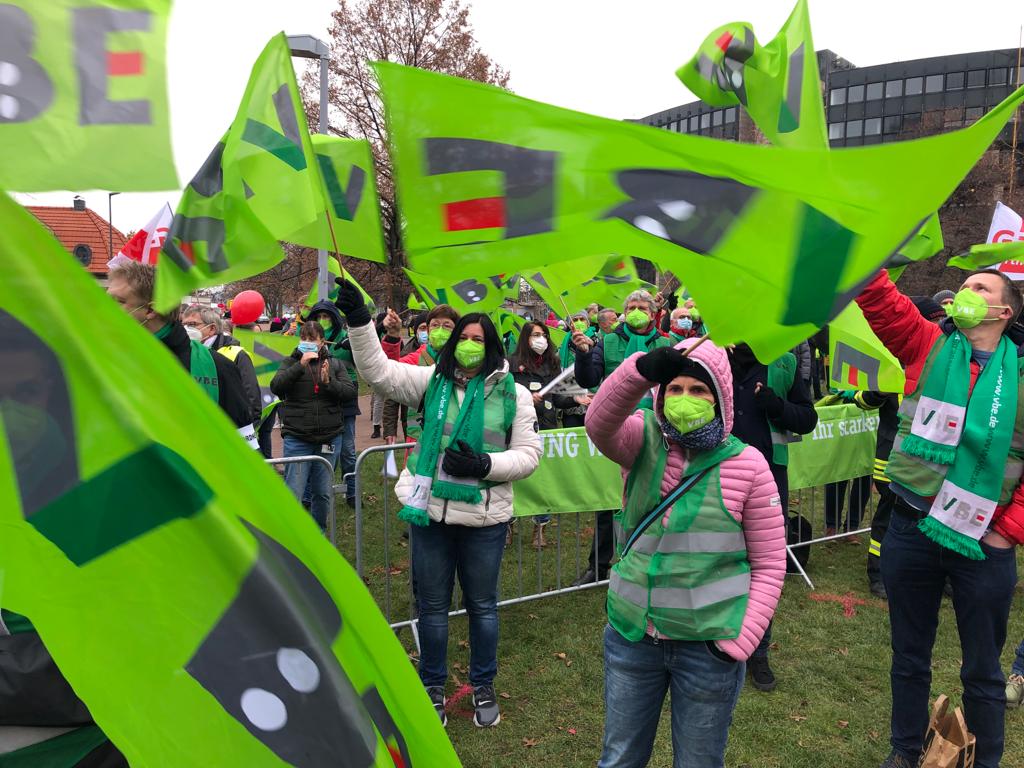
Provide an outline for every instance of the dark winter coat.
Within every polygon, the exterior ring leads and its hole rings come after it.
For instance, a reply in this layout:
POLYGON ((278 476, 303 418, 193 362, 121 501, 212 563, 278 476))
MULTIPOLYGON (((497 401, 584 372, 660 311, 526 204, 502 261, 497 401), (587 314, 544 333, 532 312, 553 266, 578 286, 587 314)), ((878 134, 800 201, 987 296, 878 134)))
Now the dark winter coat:
POLYGON ((357 399, 357 387, 350 379, 341 361, 324 353, 322 360, 326 358, 329 368, 329 379, 327 383, 314 382, 313 371, 319 376, 319 360, 310 365, 300 363, 301 355, 297 349, 284 361, 271 382, 271 391, 282 400, 279 412, 282 422, 282 434, 291 436, 308 443, 320 444, 329 442, 343 431, 346 405, 357 399))

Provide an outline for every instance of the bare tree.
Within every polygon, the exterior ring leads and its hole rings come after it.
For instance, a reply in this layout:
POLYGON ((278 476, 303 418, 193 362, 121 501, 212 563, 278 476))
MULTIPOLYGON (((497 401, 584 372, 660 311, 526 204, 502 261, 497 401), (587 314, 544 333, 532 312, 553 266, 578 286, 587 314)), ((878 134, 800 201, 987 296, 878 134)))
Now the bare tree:
MULTIPOLYGON (((506 87, 510 75, 482 51, 476 39, 469 19, 470 7, 461 0, 339 0, 337 9, 332 13, 329 100, 332 120, 330 131, 336 135, 369 139, 374 156, 385 240, 390 262, 387 266, 370 265, 364 288, 375 297, 384 292, 377 289, 384 282, 392 305, 403 305, 410 286, 401 269, 404 261, 399 234, 398 216, 390 160, 387 154, 387 131, 378 85, 369 67, 368 62, 384 60, 506 87)), ((318 70, 311 68, 303 76, 303 86, 311 125, 318 121, 318 70)))

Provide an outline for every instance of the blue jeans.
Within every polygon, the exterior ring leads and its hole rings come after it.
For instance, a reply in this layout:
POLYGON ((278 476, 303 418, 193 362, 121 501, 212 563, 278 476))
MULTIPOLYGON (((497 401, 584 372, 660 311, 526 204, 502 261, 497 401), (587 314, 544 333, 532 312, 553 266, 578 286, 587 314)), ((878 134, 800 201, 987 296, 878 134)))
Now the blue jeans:
POLYGON ((888 597, 893 658, 891 672, 892 704, 892 747, 915 765, 928 727, 931 674, 931 660, 944 584, 948 575, 953 591, 953 602, 962 652, 961 679, 964 687, 963 708, 967 726, 977 739, 975 768, 997 768, 1004 748, 1005 682, 999 658, 1006 638, 1007 623, 1017 576, 1014 548, 1000 549, 981 544, 986 560, 971 560, 933 543, 917 527, 917 521, 907 515, 905 503, 898 499, 882 548, 881 571, 888 597))
POLYGON ((1016 649, 1015 658, 1011 670, 1012 674, 1020 675, 1024 676, 1024 641, 1023 639, 1016 649))
MULTIPOLYGON (((341 434, 340 452, 339 456, 342 476, 354 472, 356 459, 355 428, 356 416, 345 416, 343 430, 341 434)), ((355 496, 355 479, 353 474, 347 481, 346 498, 351 501, 355 496)))
MULTIPOLYGON (((332 495, 333 471, 329 471, 319 462, 301 462, 285 465, 285 482, 296 498, 302 501, 308 485, 311 513, 321 529, 326 529, 332 495)), ((333 453, 322 453, 322 444, 308 443, 289 435, 283 435, 283 454, 285 458, 311 455, 322 456, 330 461, 334 465, 341 442, 341 435, 335 437, 331 442, 333 453)))
POLYGON ((463 594, 463 604, 469 619, 470 658, 469 679, 472 686, 491 685, 497 671, 498 624, 497 605, 498 580, 508 523, 479 527, 451 525, 431 521, 428 526, 410 525, 411 558, 419 612, 420 653, 419 673, 424 686, 443 686, 447 679, 448 614, 451 605, 454 579, 457 572, 463 594))
POLYGON ((643 639, 631 643, 609 625, 604 632, 605 682, 605 727, 603 749, 597 768, 643 768, 649 762, 666 693, 671 689, 671 719, 674 768, 723 768, 729 728, 745 675, 745 663, 725 660, 724 655, 704 642, 643 639))

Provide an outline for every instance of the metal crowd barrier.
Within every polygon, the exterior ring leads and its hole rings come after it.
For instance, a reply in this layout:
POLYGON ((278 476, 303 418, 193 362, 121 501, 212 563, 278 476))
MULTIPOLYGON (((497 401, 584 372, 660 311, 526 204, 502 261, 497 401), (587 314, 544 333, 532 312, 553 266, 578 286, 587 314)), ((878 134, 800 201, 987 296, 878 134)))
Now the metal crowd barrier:
MULTIPOLYGON (((344 536, 337 543, 340 551, 353 563, 393 630, 410 627, 418 643, 417 622, 411 566, 412 544, 404 530, 406 526, 395 515, 397 500, 393 492, 393 480, 382 475, 383 462, 369 466, 372 457, 396 451, 396 463, 400 472, 399 452, 412 448, 414 443, 375 446, 364 450, 357 457, 355 467, 355 492, 354 537, 344 536), (366 517, 365 497, 380 502, 380 519, 366 517), (396 587, 396 577, 405 581, 404 587, 396 587)), ((545 527, 546 547, 538 550, 532 546, 533 518, 515 517, 499 580, 499 608, 607 585, 608 579, 572 586, 585 570, 592 545, 598 530, 595 513, 564 513, 551 516, 551 522, 545 527)), ((795 558, 796 549, 869 532, 869 527, 839 528, 835 535, 825 536, 825 491, 823 486, 791 492, 789 515, 804 515, 812 527, 812 537, 787 544, 787 556, 795 565, 799 575, 810 588, 814 587, 811 577, 795 558)), ((852 479, 845 488, 842 521, 849 519, 850 497, 857 485, 852 479)), ((875 505, 873 486, 869 493, 862 519, 870 525, 875 505)), ((454 590, 452 616, 464 615, 457 577, 454 590)), ((861 541, 866 557, 867 541, 861 541)))
POLYGON ((310 462, 309 463, 321 462, 330 473, 332 480, 329 501, 328 526, 330 541, 335 544, 337 543, 336 531, 337 527, 335 502, 335 495, 337 487, 333 482, 335 468, 331 461, 322 456, 316 455, 302 456, 277 458, 265 459, 266 463, 270 465, 283 465, 310 462))

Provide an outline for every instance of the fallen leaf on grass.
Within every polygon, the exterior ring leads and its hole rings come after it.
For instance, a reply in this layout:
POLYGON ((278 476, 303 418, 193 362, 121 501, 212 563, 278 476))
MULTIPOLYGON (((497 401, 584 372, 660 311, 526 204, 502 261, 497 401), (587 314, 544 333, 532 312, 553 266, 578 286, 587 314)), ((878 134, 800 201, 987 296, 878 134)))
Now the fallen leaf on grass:
POLYGON ((469 644, 468 640, 460 640, 459 639, 458 644, 460 648, 468 648, 469 644))
POLYGON ((835 651, 840 655, 845 657, 848 656, 849 652, 848 648, 844 647, 840 648, 835 649, 835 651))
POLYGON ((873 741, 877 741, 880 737, 879 731, 872 729, 874 730, 870 730, 868 734, 870 739, 873 741))
POLYGON ((524 746, 528 748, 536 746, 539 742, 539 739, 535 738, 523 738, 522 742, 524 746))
POLYGON ((575 728, 570 728, 566 731, 571 735, 576 735, 577 732, 575 728))
POLYGON ((572 661, 568 659, 566 654, 563 652, 559 652, 554 654, 555 657, 563 661, 567 667, 572 665, 572 661))
POLYGON ((843 720, 838 720, 837 724, 839 728, 844 729, 848 727, 849 725, 849 721, 843 720))
POLYGON ((788 716, 792 720, 798 722, 806 721, 808 717, 798 714, 792 714, 788 716))
POLYGON ((508 693, 506 692, 502 692, 498 694, 501 698, 506 699, 510 699, 511 697, 512 696, 508 693))
POLYGON ((529 619, 533 619, 535 620, 539 618, 539 616, 535 614, 530 613, 528 616, 529 619))

